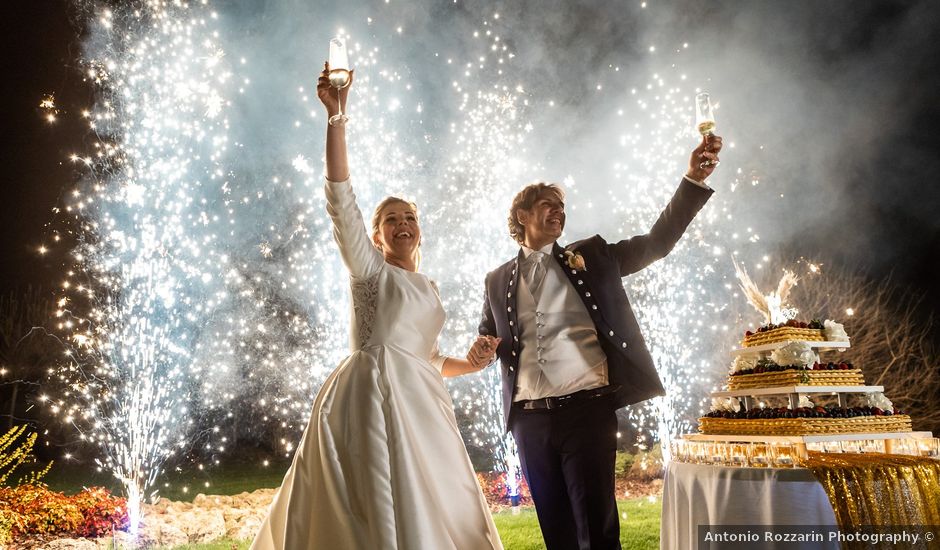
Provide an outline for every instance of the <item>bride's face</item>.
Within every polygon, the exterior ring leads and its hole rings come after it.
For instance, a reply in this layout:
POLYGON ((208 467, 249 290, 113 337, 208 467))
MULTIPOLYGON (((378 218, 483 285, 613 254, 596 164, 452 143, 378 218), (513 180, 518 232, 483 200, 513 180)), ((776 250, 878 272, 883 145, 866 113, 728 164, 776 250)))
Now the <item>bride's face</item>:
POLYGON ((416 213, 410 204, 402 202, 393 202, 383 208, 380 214, 378 229, 373 238, 376 245, 384 254, 402 258, 409 257, 416 251, 420 243, 421 233, 416 213))

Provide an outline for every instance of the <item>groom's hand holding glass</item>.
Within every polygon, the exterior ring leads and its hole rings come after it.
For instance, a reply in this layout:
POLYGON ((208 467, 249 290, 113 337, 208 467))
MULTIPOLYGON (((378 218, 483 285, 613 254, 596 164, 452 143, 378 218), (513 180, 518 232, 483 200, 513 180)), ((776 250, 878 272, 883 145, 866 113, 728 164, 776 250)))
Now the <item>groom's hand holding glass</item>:
POLYGON ((686 174, 687 177, 697 182, 702 183, 709 177, 718 165, 719 161, 718 155, 722 148, 722 137, 710 133, 703 136, 701 143, 693 150, 690 157, 688 170, 686 174))

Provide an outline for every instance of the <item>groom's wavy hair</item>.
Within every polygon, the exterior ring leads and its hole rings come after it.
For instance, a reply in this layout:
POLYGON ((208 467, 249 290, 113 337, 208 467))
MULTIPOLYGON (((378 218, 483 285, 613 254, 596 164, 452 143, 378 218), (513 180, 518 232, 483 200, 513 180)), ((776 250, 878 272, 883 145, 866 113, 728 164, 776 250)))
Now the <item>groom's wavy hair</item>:
POLYGON ((524 227, 518 220, 518 210, 528 210, 532 208, 542 193, 547 190, 553 192, 560 200, 564 201, 565 193, 559 185, 551 183, 538 182, 527 186, 517 193, 513 199, 510 209, 508 219, 508 225, 510 236, 520 244, 524 244, 525 240, 525 232, 524 227))

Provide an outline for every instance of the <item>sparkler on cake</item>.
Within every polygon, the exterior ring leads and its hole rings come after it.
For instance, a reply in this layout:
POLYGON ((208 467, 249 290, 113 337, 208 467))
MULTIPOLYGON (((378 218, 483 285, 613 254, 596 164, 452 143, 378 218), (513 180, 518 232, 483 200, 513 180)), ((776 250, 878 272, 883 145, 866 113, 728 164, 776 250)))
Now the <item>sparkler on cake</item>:
POLYGON ((788 341, 848 342, 848 338, 842 325, 831 320, 821 321, 817 319, 802 321, 794 319, 799 312, 796 308, 785 306, 790 293, 800 279, 791 271, 785 270, 775 290, 765 295, 749 276, 745 268, 741 266, 732 258, 736 274, 741 288, 748 302, 760 313, 764 316, 764 323, 754 331, 750 330, 746 331, 742 343, 743 347, 749 347, 788 341))

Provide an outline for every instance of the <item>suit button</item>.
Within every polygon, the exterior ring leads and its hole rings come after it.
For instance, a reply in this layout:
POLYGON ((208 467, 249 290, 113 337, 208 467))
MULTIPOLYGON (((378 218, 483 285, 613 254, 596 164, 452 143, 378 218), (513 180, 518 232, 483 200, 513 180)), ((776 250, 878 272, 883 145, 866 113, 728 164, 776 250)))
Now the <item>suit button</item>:
POLYGON ((592 309, 595 310, 599 309, 598 308, 597 305, 592 305, 592 309))
POLYGON ((564 254, 558 254, 559 259, 560 258, 564 258, 564 254))
POLYGON ((608 334, 610 335, 608 336, 614 336, 614 331, 610 330, 608 334))
POLYGON ((512 311, 512 308, 511 307, 507 307, 507 311, 510 312, 512 311))
POLYGON ((513 285, 514 281, 515 280, 510 280, 509 284, 511 285, 509 286, 513 285))
POLYGON ((517 336, 513 336, 514 341, 518 342, 518 338, 517 336))
POLYGON ((622 342, 622 348, 626 348, 627 346, 628 345, 624 342, 623 344, 622 342))
POLYGON ((514 324, 512 320, 510 320, 509 323, 510 326, 513 326, 514 324))
POLYGON ((511 292, 507 293, 507 298, 511 298, 512 296, 511 292))
POLYGON ((583 284, 583 280, 578 279, 580 280, 577 281, 578 285, 582 285, 583 284))
POLYGON ((511 366, 507 369, 511 372, 515 371, 514 370, 514 367, 512 366, 511 366))
POLYGON ((512 351, 511 354, 512 356, 516 356, 517 355, 516 351, 512 351))
POLYGON ((572 274, 576 274, 577 272, 577 270, 572 269, 571 272, 572 274))
POLYGON ((586 292, 585 295, 587 297, 591 297, 591 293, 590 292, 586 292))

